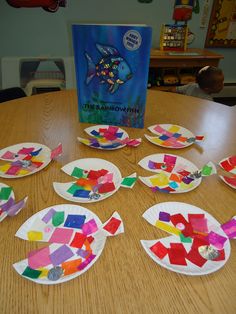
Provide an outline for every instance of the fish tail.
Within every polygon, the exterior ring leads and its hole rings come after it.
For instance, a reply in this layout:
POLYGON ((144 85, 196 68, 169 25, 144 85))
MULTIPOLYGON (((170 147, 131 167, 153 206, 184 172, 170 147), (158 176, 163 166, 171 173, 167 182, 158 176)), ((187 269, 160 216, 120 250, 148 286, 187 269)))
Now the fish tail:
POLYGON ((96 72, 95 64, 89 55, 85 52, 85 56, 87 60, 88 64, 88 69, 87 73, 86 84, 89 84, 93 77, 95 76, 96 72))

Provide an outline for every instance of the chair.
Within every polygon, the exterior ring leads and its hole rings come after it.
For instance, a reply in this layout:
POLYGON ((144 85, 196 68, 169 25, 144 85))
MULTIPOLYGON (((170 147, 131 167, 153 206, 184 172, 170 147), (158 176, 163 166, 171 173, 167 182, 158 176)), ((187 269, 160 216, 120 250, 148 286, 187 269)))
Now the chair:
POLYGON ((0 91, 0 103, 1 103, 18 98, 26 97, 26 95, 22 88, 18 87, 11 87, 13 88, 9 88, 1 90, 0 91))

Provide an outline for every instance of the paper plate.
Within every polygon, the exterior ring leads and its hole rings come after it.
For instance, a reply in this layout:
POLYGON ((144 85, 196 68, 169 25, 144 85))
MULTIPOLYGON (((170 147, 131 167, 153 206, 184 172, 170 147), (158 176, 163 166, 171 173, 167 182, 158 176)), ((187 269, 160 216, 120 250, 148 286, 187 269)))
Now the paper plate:
MULTIPOLYGON (((94 133, 94 131, 98 133, 100 133, 99 130, 102 129, 107 129, 113 126, 105 125, 94 125, 96 126, 92 126, 84 129, 84 130, 88 135, 95 136, 94 133)), ((117 126, 113 127, 116 128, 117 128, 117 133, 122 133, 119 137, 120 139, 124 139, 124 138, 128 137, 128 133, 124 130, 121 128, 117 126)))
POLYGON ((124 140, 125 138, 129 138, 128 133, 121 128, 116 126, 102 125, 95 125, 97 126, 92 126, 85 129, 84 131, 90 136, 92 136, 92 139, 85 139, 78 137, 79 142, 80 142, 92 148, 100 149, 105 150, 114 150, 119 149, 125 146, 126 146, 126 144, 120 143, 119 140, 124 140), (102 142, 100 144, 96 146, 91 143, 91 142, 94 138, 98 140, 102 142), (105 130, 108 132, 106 133, 111 135, 111 137, 106 137, 106 134, 102 131, 105 130), (109 131, 110 128, 111 134, 109 131))
POLYGON ((224 176, 220 176, 222 175, 218 176, 228 185, 233 188, 236 189, 236 175, 232 177, 224 176))
POLYGON ((99 182, 95 180, 92 184, 85 187, 79 187, 76 181, 64 183, 54 182, 53 185, 55 192, 63 198, 70 201, 84 203, 90 203, 100 201, 105 199, 109 197, 115 193, 119 188, 121 184, 122 178, 121 174, 118 168, 113 164, 103 159, 95 158, 86 158, 74 161, 64 166, 62 170, 67 174, 78 179, 82 176, 86 177, 86 172, 93 171, 106 170, 109 175, 113 177, 109 180, 102 176, 100 177, 101 183, 104 187, 105 182, 110 183, 114 185, 110 191, 102 193, 96 191, 99 182), (72 173, 76 174, 75 169, 80 169, 77 177, 72 173), (75 192, 80 191, 82 192, 75 192))
POLYGON ((157 135, 158 136, 150 136, 146 134, 143 136, 145 136, 147 140, 156 145, 167 148, 172 148, 176 149, 188 147, 188 146, 192 145, 195 140, 195 136, 192 132, 185 128, 177 125, 169 124, 157 124, 149 127, 148 128, 151 132, 157 135))
POLYGON ((46 146, 41 144, 35 143, 20 143, 0 150, 0 159, 9 162, 5 163, 0 162, 0 177, 7 178, 18 178, 33 174, 43 169, 50 163, 51 159, 51 150, 46 146))
MULTIPOLYGON (((159 265, 172 271, 187 275, 206 275, 215 272, 225 265, 230 255, 230 243, 228 238, 220 227, 220 223, 208 213, 200 208, 189 204, 177 202, 167 202, 163 203, 157 204, 150 208, 143 214, 143 218, 147 220, 154 227, 161 218, 163 223, 172 227, 174 226, 168 219, 168 215, 176 215, 181 214, 188 222, 188 214, 203 214, 207 222, 207 226, 210 233, 212 231, 223 237, 227 238, 222 249, 224 252, 224 256, 222 252, 221 260, 207 260, 202 257, 205 263, 199 266, 185 257, 186 266, 177 264, 176 259, 172 264, 168 252, 165 256, 162 245, 169 249, 171 243, 175 245, 181 243, 182 244, 188 255, 192 248, 193 243, 181 242, 180 236, 174 235, 169 236, 155 240, 141 240, 141 244, 149 256, 159 265)), ((198 254, 194 250, 192 254, 196 259, 198 254)), ((174 229, 183 230, 183 227, 176 225, 178 226, 174 229)), ((172 254, 174 255, 173 250, 172 254)))
POLYGON ((234 156, 230 156, 223 159, 219 162, 219 164, 221 167, 221 168, 230 173, 236 175, 236 155, 234 156))
POLYGON ((219 163, 220 167, 231 175, 232 173, 232 176, 225 176, 221 175, 219 176, 226 184, 235 189, 236 189, 236 156, 229 156, 229 157, 222 159, 219 163))
POLYGON ((201 182, 202 178, 196 178, 192 179, 191 174, 198 172, 198 168, 191 162, 184 158, 179 156, 168 154, 154 154, 144 157, 138 164, 143 168, 150 171, 158 173, 157 174, 146 177, 139 176, 139 178, 143 183, 149 187, 159 191, 170 193, 179 193, 188 192, 196 188, 201 182))
MULTIPOLYGON (((94 213, 87 209, 78 205, 66 204, 62 204, 49 207, 38 212, 31 217, 20 227, 15 236, 22 239, 32 241, 49 242, 49 246, 38 249, 29 253, 27 258, 13 265, 14 269, 25 278, 40 284, 49 284, 47 285, 62 283, 70 280, 84 273, 94 264, 101 254, 106 241, 106 233, 100 220, 94 213)), ((116 234, 124 231, 122 222, 116 234)), ((113 218, 119 220, 119 213, 115 213, 117 218, 113 218)))

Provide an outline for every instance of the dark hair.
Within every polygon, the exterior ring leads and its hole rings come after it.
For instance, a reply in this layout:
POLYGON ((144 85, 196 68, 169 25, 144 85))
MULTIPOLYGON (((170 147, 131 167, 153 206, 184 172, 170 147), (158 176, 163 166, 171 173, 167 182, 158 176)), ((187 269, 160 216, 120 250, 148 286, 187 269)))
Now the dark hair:
POLYGON ((223 74, 222 70, 219 68, 211 66, 206 66, 199 70, 196 77, 196 82, 198 83, 199 87, 203 89, 206 88, 211 88, 214 86, 218 79, 218 76, 223 74))

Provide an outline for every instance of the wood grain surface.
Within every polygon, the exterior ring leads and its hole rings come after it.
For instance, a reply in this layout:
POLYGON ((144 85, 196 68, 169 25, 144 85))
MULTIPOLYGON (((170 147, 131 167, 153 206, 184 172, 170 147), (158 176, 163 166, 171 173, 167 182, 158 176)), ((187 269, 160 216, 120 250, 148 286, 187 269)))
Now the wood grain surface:
POLYGON ((28 142, 41 143, 53 149, 60 141, 63 145, 63 155, 36 174, 16 179, 0 178, 1 182, 13 187, 17 200, 29 195, 26 207, 14 218, 7 217, 0 225, 1 236, 0 249, 0 313, 31 313, 35 314, 48 313, 118 314, 137 313, 236 313, 236 241, 231 239, 231 255, 225 266, 216 272, 205 276, 187 276, 172 272, 156 264, 145 252, 140 243, 141 239, 157 239, 168 234, 148 224, 141 215, 150 207, 157 203, 169 201, 185 202, 199 207, 210 213, 222 224, 236 214, 236 191, 228 186, 216 175, 204 179, 198 188, 188 193, 176 194, 154 193, 139 181, 132 190, 120 188, 114 195, 100 202, 81 205, 91 210, 104 222, 111 216, 114 211, 118 211, 124 223, 125 233, 113 238, 108 238, 104 249, 99 259, 86 273, 66 283, 49 286, 36 284, 18 275, 11 265, 25 258, 28 252, 39 247, 39 243, 24 241, 14 236, 19 227, 33 214, 51 205, 70 203, 54 193, 52 182, 68 182, 68 176, 60 170, 62 166, 74 160, 89 157, 103 158, 115 164, 120 170, 123 177, 135 172, 142 176, 148 173, 138 165, 139 160, 148 155, 156 153, 171 153, 188 159, 200 168, 209 161, 217 163, 225 157, 236 154, 236 107, 228 107, 220 104, 191 97, 158 91, 148 91, 145 129, 122 128, 133 138, 143 137, 142 144, 136 148, 126 147, 113 151, 104 151, 90 148, 77 142, 77 136, 87 137, 83 130, 88 124, 79 123, 78 116, 76 91, 70 90, 32 96, 0 104, 0 149, 17 143, 28 142), (196 135, 205 135, 206 139, 203 143, 178 150, 167 149, 153 145, 144 138, 144 134, 149 133, 146 127, 159 123, 171 123, 181 125, 190 130, 196 135))

